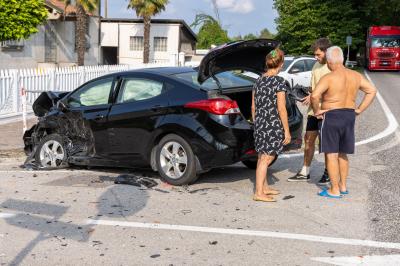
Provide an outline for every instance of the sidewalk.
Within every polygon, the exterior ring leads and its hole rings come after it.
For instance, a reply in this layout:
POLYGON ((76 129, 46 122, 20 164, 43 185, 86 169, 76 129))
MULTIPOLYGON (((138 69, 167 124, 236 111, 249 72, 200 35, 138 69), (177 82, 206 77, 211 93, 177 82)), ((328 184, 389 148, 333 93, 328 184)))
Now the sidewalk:
MULTIPOLYGON (((11 157, 11 155, 22 155, 24 146, 22 138, 23 136, 23 125, 21 120, 12 122, 0 125, 0 157, 11 157)), ((32 118, 27 121, 28 129, 34 124, 36 123, 36 118, 32 118)))

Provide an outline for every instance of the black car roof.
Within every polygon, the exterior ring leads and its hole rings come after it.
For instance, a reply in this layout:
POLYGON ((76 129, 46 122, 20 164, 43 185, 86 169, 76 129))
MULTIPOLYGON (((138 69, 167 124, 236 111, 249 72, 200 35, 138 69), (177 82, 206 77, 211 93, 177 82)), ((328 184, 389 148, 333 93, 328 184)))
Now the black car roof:
POLYGON ((100 79, 110 77, 114 77, 122 74, 137 73, 145 73, 161 75, 165 76, 169 76, 175 74, 191 72, 196 71, 196 69, 191 67, 156 67, 152 68, 144 68, 117 72, 109 74, 97 78, 95 79, 100 79))

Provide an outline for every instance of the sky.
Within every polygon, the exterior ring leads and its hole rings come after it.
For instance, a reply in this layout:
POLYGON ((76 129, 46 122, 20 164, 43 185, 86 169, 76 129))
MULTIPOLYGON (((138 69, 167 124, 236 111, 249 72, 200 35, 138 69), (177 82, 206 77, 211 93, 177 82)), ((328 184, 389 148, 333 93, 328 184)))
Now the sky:
MULTIPOLYGON (((221 22, 224 28, 228 30, 228 34, 230 37, 249 34, 249 33, 258 34, 262 29, 267 28, 271 33, 276 33, 276 26, 274 20, 278 15, 275 9, 273 9, 273 0, 216 0, 219 8, 219 14, 221 22)), ((166 10, 153 18, 174 19, 183 19, 189 26, 194 21, 196 14, 201 12, 215 16, 213 6, 211 0, 170 0, 169 4, 166 6, 166 10)), ((108 18, 136 18, 135 10, 127 10, 128 0, 108 0, 108 18)), ((104 0, 102 0, 102 14, 104 18, 104 0)), ((197 32, 198 28, 193 30, 197 32)))

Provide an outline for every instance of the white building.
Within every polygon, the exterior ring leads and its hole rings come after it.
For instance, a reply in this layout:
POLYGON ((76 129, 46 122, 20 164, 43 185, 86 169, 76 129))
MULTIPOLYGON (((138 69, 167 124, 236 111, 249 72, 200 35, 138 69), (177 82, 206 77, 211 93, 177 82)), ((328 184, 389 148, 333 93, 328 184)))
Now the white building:
MULTIPOLYGON (((135 64, 143 62, 143 39, 144 25, 142 19, 102 19, 101 24, 100 47, 101 45, 102 64, 135 64)), ((193 60, 195 55, 195 48, 197 39, 195 34, 183 20, 161 19, 152 19, 150 33, 150 62, 155 63, 163 63, 172 61, 171 56, 177 61, 184 60, 178 57, 182 51, 185 55, 184 61, 188 62, 193 60)))
MULTIPOLYGON (((69 66, 77 64, 77 55, 75 47, 75 29, 76 19, 74 6, 70 6, 66 9, 63 1, 59 0, 46 0, 45 3, 49 12, 47 22, 43 25, 39 26, 39 32, 31 36, 28 40, 18 41, 8 41, 0 43, 0 69, 9 68, 31 68, 55 66, 69 66)), ((91 14, 89 17, 87 37, 88 42, 85 57, 85 65, 98 65, 100 56, 99 51, 99 26, 100 20, 99 16, 91 14)))

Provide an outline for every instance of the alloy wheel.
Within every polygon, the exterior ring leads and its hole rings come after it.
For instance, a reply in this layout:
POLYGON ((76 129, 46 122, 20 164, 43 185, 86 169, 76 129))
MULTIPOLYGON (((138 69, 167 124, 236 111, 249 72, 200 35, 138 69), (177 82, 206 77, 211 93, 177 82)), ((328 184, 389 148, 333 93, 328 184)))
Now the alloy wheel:
POLYGON ((183 176, 187 168, 188 164, 188 159, 187 154, 185 150, 182 145, 174 141, 170 141, 165 144, 161 149, 160 156, 160 163, 162 170, 166 175, 172 179, 178 179, 183 176))
POLYGON ((54 140, 50 140, 46 142, 45 142, 41 148, 39 157, 41 165, 44 167, 56 167, 60 166, 64 159, 65 155, 64 149, 62 145, 58 141, 54 140))

